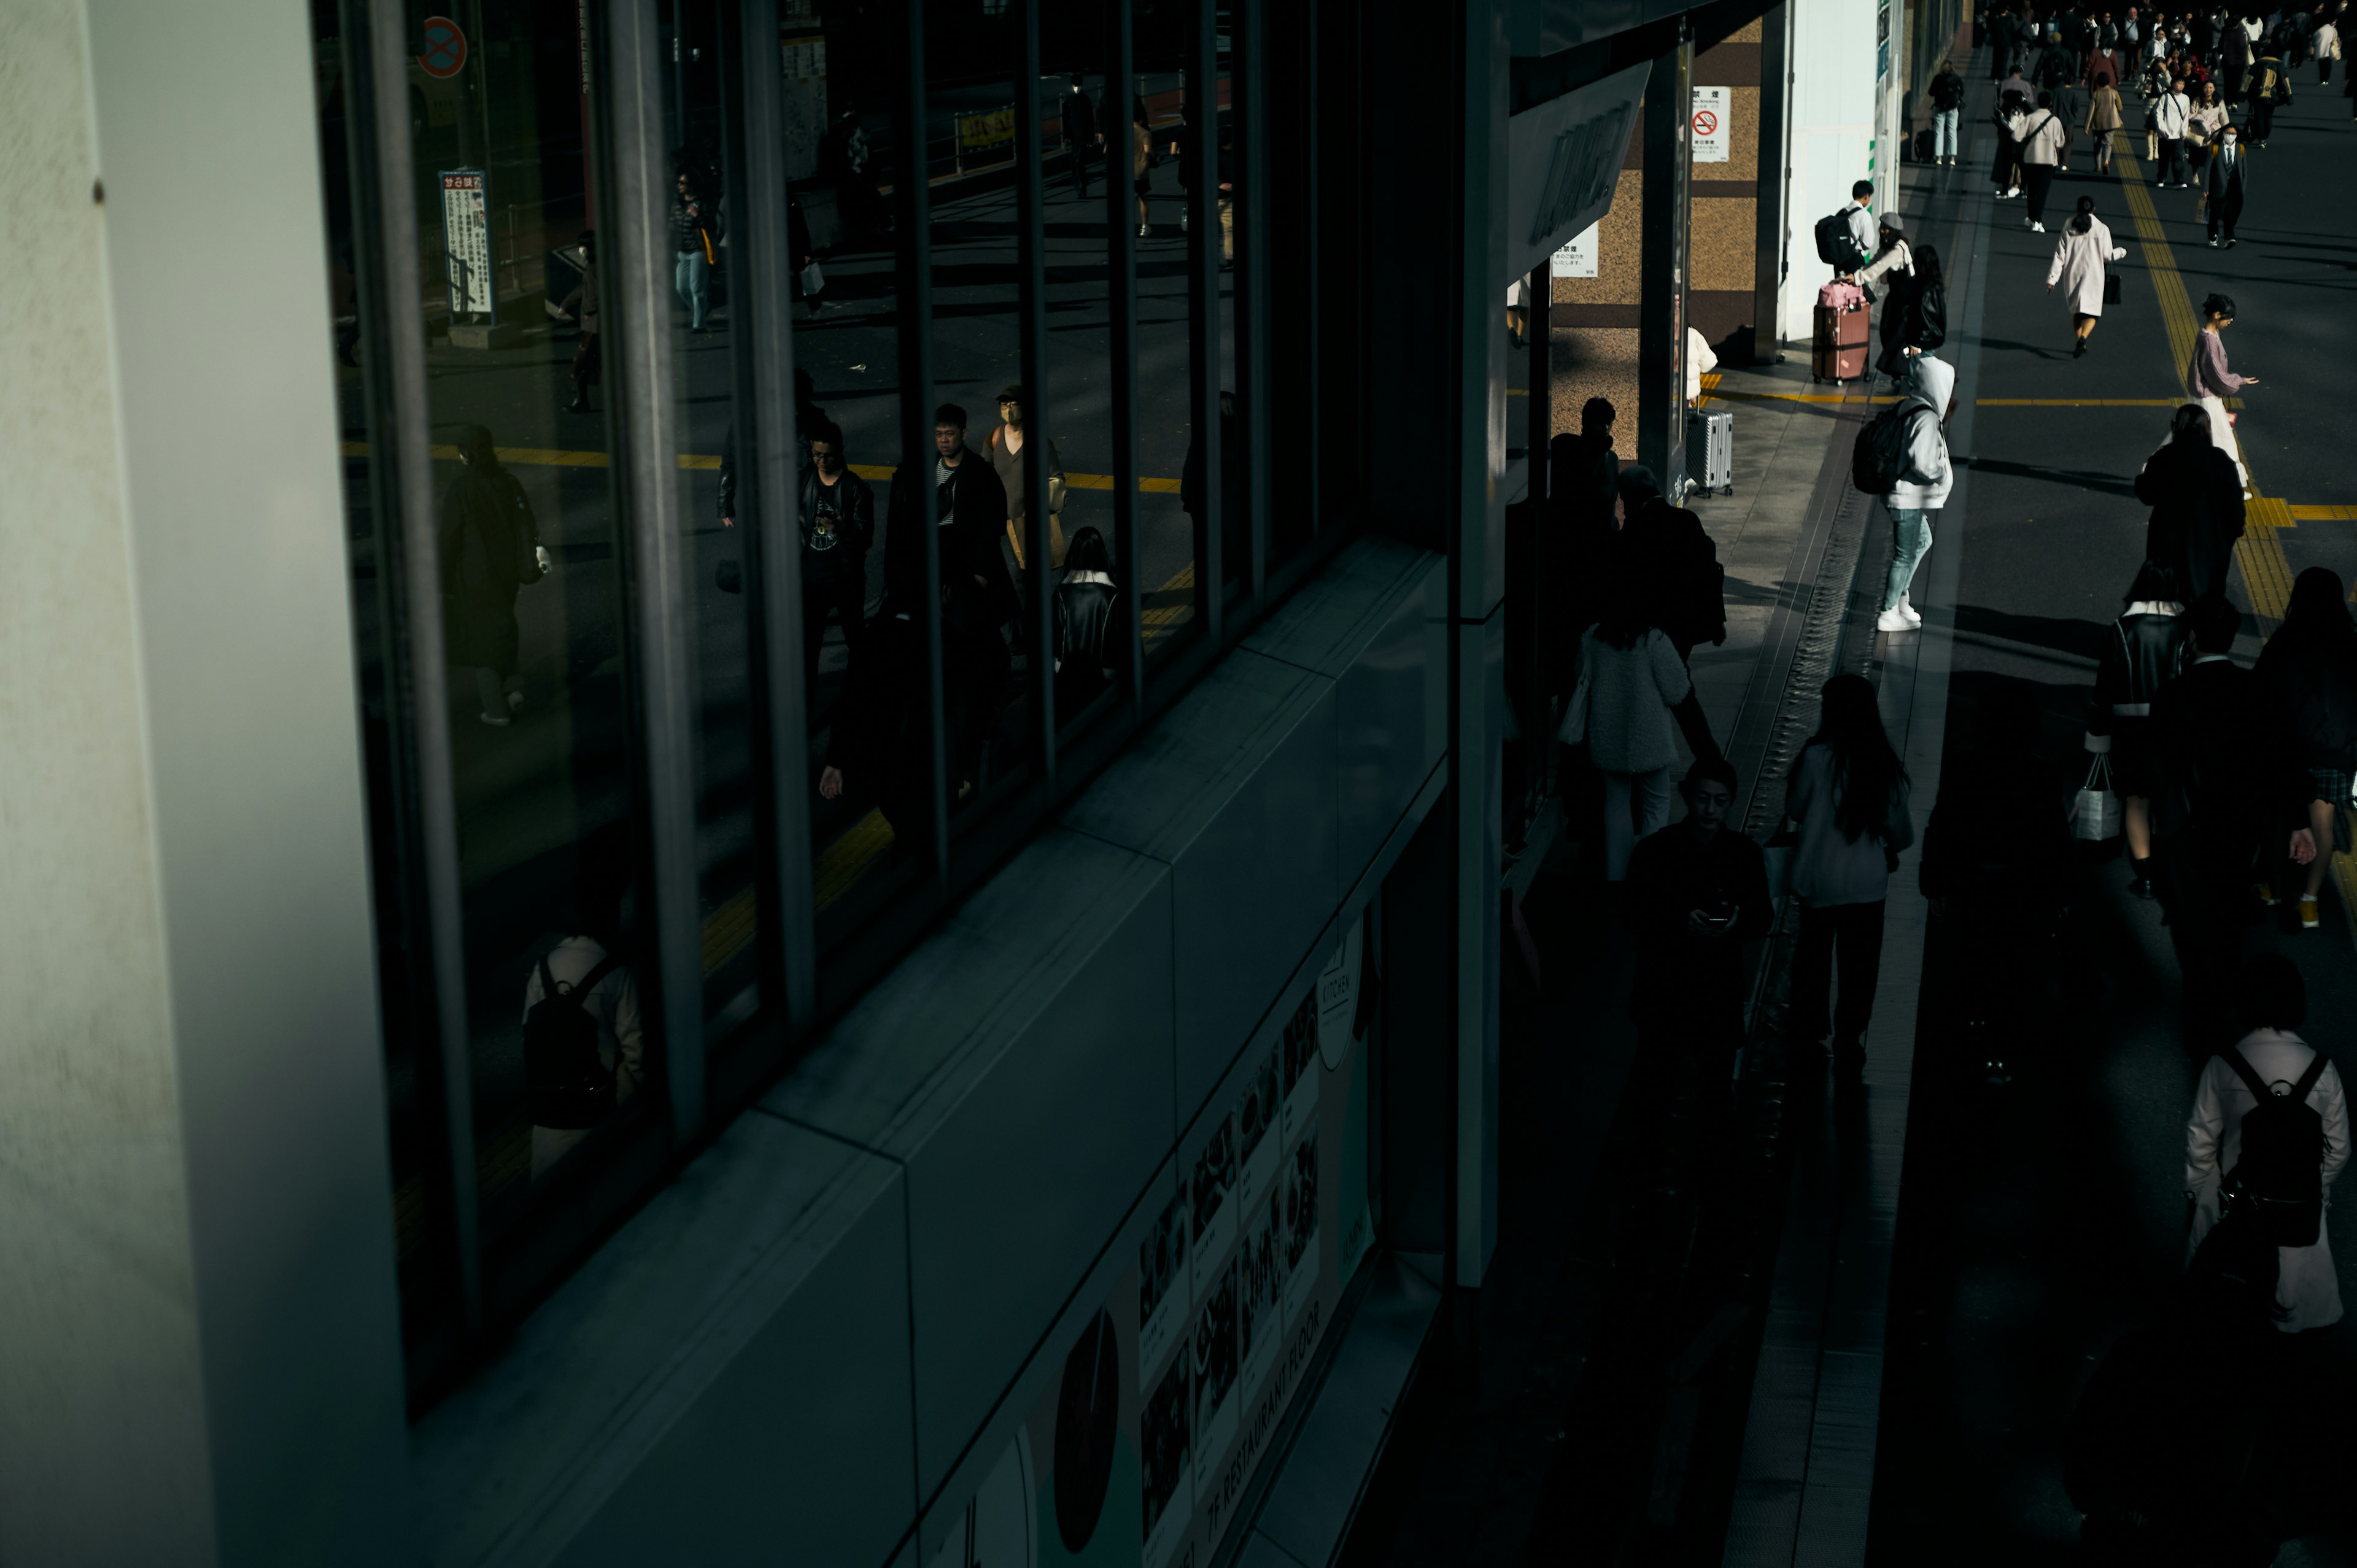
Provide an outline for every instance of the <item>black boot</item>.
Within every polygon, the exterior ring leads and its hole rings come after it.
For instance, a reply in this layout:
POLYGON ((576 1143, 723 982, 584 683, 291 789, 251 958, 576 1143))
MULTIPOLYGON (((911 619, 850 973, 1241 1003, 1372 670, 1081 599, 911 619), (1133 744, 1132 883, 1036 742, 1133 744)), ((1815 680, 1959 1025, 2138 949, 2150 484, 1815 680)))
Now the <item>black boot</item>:
POLYGON ((2150 881, 2148 856, 2140 858, 2131 855, 2130 862, 2132 875, 2127 890, 2132 897, 2148 900, 2155 897, 2150 881))

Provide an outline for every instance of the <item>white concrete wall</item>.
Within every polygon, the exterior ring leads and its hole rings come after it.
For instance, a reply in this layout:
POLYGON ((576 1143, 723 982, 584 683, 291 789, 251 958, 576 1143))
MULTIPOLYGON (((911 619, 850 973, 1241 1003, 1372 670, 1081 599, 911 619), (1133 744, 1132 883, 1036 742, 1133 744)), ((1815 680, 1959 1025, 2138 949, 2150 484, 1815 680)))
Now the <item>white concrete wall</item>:
POLYGON ((132 1563, 391 1562, 400 1553, 404 1433, 384 1119, 307 14, 300 0, 10 0, 0 11, 0 1563, 132 1563))
MULTIPOLYGON (((1812 334, 1812 314, 1818 287, 1831 274, 1816 256, 1813 230, 1816 220, 1846 203, 1853 180, 1883 175, 1871 165, 1895 157, 1895 147, 1881 160, 1875 158, 1877 125, 1884 95, 1878 92, 1876 47, 1877 0, 1792 0, 1790 12, 1792 34, 1787 164, 1791 170, 1787 263, 1779 318, 1782 337, 1805 349, 1812 334)), ((1895 166, 1888 173, 1895 190, 1895 166)))

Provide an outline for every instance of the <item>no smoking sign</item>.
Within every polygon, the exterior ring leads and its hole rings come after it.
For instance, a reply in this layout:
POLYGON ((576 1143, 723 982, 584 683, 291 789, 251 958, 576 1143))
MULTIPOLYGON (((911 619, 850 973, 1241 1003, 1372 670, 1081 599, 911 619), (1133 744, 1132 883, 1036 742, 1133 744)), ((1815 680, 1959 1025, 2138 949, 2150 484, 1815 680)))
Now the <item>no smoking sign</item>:
POLYGON ((1729 162, 1728 102, 1731 90, 1724 86, 1692 88, 1691 133, 1691 156, 1695 164, 1729 162))
POLYGON ((426 18, 423 27, 424 52, 417 57, 419 66, 427 75, 438 79, 447 79, 456 76, 464 67, 468 52, 464 32, 456 22, 447 16, 434 16, 426 18))

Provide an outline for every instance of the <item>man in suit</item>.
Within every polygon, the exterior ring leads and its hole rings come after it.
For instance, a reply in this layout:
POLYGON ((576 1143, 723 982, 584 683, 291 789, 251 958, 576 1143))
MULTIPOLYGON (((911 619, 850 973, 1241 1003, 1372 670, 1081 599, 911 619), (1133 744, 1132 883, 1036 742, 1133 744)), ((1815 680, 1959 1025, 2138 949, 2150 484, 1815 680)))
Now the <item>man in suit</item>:
POLYGON ((2208 227, 2208 242, 2212 248, 2233 248, 2236 242, 2234 230, 2243 209, 2247 188, 2247 155, 2241 144, 2237 128, 2230 124, 2221 130, 2218 145, 2204 172, 2204 184, 2208 227))
POLYGON ((2194 653, 2184 672, 2162 690, 2152 709, 2158 777, 2153 802, 2156 876, 2181 968, 2189 1047, 2202 1056, 2231 1042, 2227 1003, 2245 933, 2255 916, 2252 888, 2266 855, 2288 829, 2288 856, 2304 866, 2319 849, 2302 814, 2309 786, 2286 738, 2272 723, 2255 672, 2234 663, 2229 655, 2240 625, 2240 613, 2221 595, 2200 599, 2188 613, 2194 653))

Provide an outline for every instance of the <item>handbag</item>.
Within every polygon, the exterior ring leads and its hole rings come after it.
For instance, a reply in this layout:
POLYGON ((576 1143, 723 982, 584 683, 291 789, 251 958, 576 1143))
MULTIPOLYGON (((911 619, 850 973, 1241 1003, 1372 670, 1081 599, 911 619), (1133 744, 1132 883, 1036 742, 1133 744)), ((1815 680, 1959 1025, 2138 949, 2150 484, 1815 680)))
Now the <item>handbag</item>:
POLYGON ((1578 746, 1584 741, 1591 693, 1592 667, 1584 665, 1573 693, 1567 703, 1557 738, 1566 746, 1578 746))
POLYGON ((802 270, 799 281, 805 298, 814 297, 822 292, 825 285, 825 279, 819 263, 813 260, 802 270))
POLYGON ((2121 800, 2113 788, 2107 752, 2094 755, 2085 781, 2074 798, 2071 820, 2074 837, 2083 842, 2101 843, 2117 836, 2122 832, 2123 819, 2121 800))
POLYGON ((2117 273, 2106 271, 2104 287, 2104 304, 2115 305, 2122 302, 2122 278, 2117 273))

